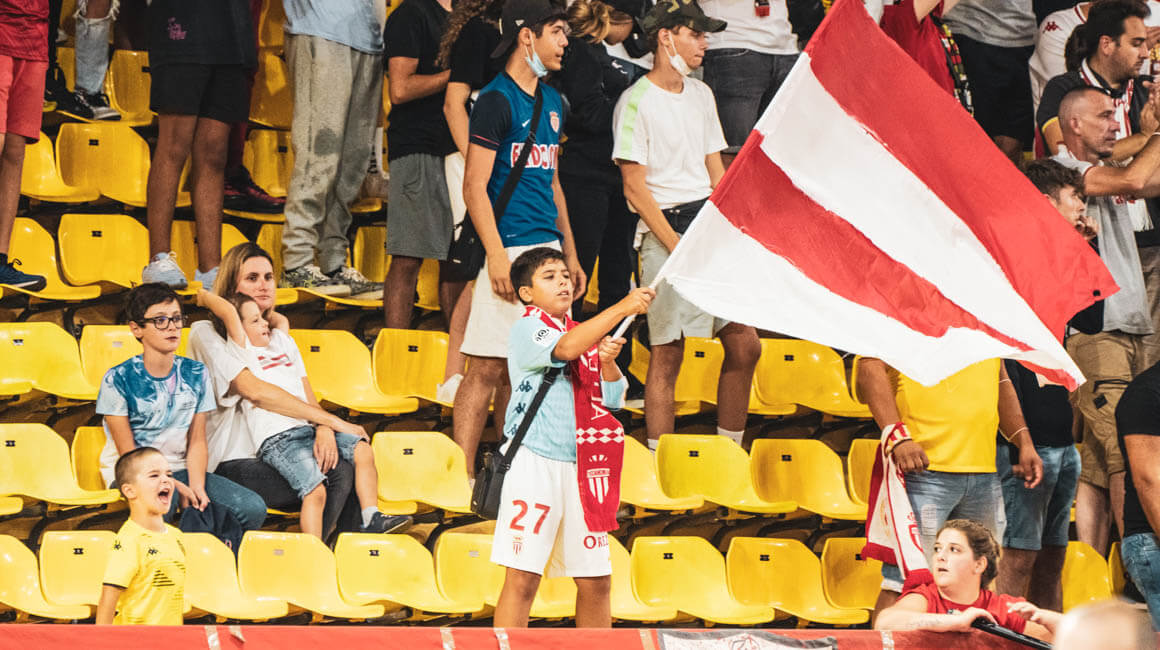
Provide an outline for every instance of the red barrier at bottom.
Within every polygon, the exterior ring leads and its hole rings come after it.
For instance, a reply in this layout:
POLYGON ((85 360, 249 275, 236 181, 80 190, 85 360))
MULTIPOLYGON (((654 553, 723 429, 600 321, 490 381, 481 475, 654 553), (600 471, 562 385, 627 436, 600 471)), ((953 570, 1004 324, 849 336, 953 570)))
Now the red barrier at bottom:
MULTIPOLYGON (((427 650, 660 650, 657 628, 620 628, 608 630, 580 630, 569 628, 496 630, 492 628, 455 627, 295 626, 232 626, 136 627, 48 624, 44 625, 0 625, 0 650, 128 650, 162 648, 169 650, 282 650, 305 648, 355 650, 393 648, 427 650)), ((960 633, 898 632, 886 634, 869 630, 808 630, 770 629, 770 633, 795 639, 836 638, 838 650, 861 650, 934 648, 952 650, 984 647, 1005 650, 1021 650, 1023 646, 980 632, 960 633)), ((725 631, 738 635, 712 644, 707 637, 698 644, 701 648, 761 648, 760 642, 742 638, 749 630, 722 630, 704 631, 681 629, 682 635, 693 634, 708 636, 725 631)))

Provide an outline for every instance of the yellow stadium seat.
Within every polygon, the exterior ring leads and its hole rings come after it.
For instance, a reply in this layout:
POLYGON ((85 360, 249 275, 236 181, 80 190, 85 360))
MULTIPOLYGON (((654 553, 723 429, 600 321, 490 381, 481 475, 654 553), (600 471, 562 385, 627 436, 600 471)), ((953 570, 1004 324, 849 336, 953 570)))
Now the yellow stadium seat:
POLYGON ((75 88, 75 48, 62 46, 57 48, 57 63, 60 67, 66 82, 68 88, 75 88))
MULTIPOLYGON (((244 150, 243 160, 246 167, 251 172, 254 182, 272 196, 286 197, 294 162, 294 158, 289 131, 266 129, 251 129, 244 150)), ((379 257, 382 258, 382 248, 379 247, 379 257)))
POLYGON ((745 604, 770 606, 807 621, 832 625, 857 625, 868 621, 868 613, 861 609, 844 609, 833 606, 826 598, 823 591, 820 562, 810 549, 796 539, 768 539, 749 537, 733 537, 726 556, 727 575, 730 591, 738 601, 745 604))
POLYGON ((378 490, 379 498, 389 502, 418 501, 440 509, 458 513, 470 513, 471 487, 469 483, 463 451, 450 437, 438 432, 390 432, 375 433, 373 440, 373 449, 379 477, 378 490))
POLYGON ((793 403, 836 416, 866 418, 871 415, 868 407, 853 399, 846 377, 846 370, 841 358, 832 348, 807 341, 791 339, 762 339, 762 352, 754 376, 757 396, 764 404, 793 403))
POLYGON ((666 434, 660 438, 656 457, 660 484, 665 494, 680 498, 698 496, 709 502, 744 513, 773 514, 791 513, 797 509, 797 504, 790 500, 766 501, 757 494, 751 477, 749 457, 741 447, 726 437, 715 435, 666 434))
POLYGON ((291 334, 297 343, 313 388, 320 400, 361 412, 393 415, 412 412, 418 409, 418 401, 414 398, 385 394, 379 391, 371 372, 371 353, 351 332, 339 330, 291 330, 291 334))
POLYGON ((118 214, 64 214, 61 219, 58 235, 63 273, 68 282, 74 285, 99 284, 103 290, 121 290, 140 284, 142 270, 148 262, 148 232, 146 227, 128 215, 118 214))
POLYGON ((872 610, 875 606, 880 590, 882 580, 881 569, 882 563, 878 560, 862 557, 861 551, 867 540, 863 537, 830 537, 825 540, 821 557, 821 570, 822 582, 827 600, 836 607, 846 609, 859 609, 872 610))
POLYGON ((634 543, 631 555, 631 569, 633 589, 642 602, 654 607, 671 608, 706 621, 728 625, 753 625, 771 621, 775 615, 773 607, 747 604, 738 601, 728 588, 724 558, 708 541, 699 537, 670 536, 666 537, 637 537, 634 543))
POLYGON ((102 426, 83 426, 76 429, 71 446, 72 468, 78 484, 83 490, 102 491, 107 488, 100 470, 100 454, 105 444, 106 436, 102 426))
MULTIPOLYGON (((150 150, 145 140, 128 126, 112 123, 67 123, 62 125, 57 138, 57 157, 64 180, 73 185, 96 185, 102 195, 124 204, 136 207, 146 207, 146 188, 150 164, 150 150)), ((188 207, 191 203, 189 192, 179 191, 175 205, 179 207, 188 207)))
POLYGON ((94 612, 99 600, 108 556, 111 551, 115 535, 113 531, 101 530, 80 531, 48 531, 43 534, 39 551, 40 578, 46 600, 59 605, 86 606, 92 607, 94 612))
POLYGON ((633 438, 625 436, 624 453, 621 477, 621 502, 648 510, 676 511, 693 510, 700 508, 704 505, 704 500, 697 495, 678 498, 670 497, 662 490, 657 475, 655 459, 652 453, 643 445, 633 438))
POLYGON ((258 22, 258 48, 269 48, 280 51, 284 46, 284 25, 286 18, 282 2, 263 2, 258 22))
POLYGON ((62 181, 69 186, 99 191, 101 182, 101 139, 105 132, 102 124, 66 123, 61 125, 55 144, 55 158, 62 181))
POLYGON ((853 500, 868 505, 871 478, 873 467, 879 444, 879 440, 870 438, 860 438, 852 441, 847 456, 847 472, 848 488, 853 500))
POLYGON ((436 584, 434 562, 430 552, 414 538, 408 535, 391 535, 343 533, 338 538, 335 548, 335 554, 338 566, 338 582, 341 593, 348 602, 359 604, 379 603, 392 611, 404 606, 416 610, 414 618, 422 618, 422 613, 453 614, 465 615, 482 611, 485 606, 482 600, 459 601, 445 596, 436 584))
POLYGON ((79 345, 84 375, 89 383, 99 386, 106 372, 111 368, 142 352, 142 345, 132 334, 127 325, 87 325, 82 329, 79 345))
POLYGON ((238 583, 236 559, 230 549, 210 533, 183 533, 182 540, 186 564, 186 582, 184 590, 186 609, 196 615, 203 612, 225 619, 260 621, 286 616, 288 612, 287 602, 277 599, 253 597, 242 591, 238 583))
POLYGON ((118 500, 120 494, 114 490, 87 490, 79 487, 71 469, 68 447, 63 438, 43 424, 10 424, 0 424, 0 494, 13 495, 22 495, 50 503, 70 506, 107 504, 118 500))
POLYGON ((89 607, 77 604, 67 605, 52 603, 46 600, 41 587, 36 556, 16 538, 8 535, 0 535, 0 611, 12 610, 45 618, 61 620, 84 619, 91 615, 89 607))
POLYGON ((1067 612, 1074 607, 1111 597, 1112 591, 1108 573, 1106 560, 1088 544, 1072 540, 1068 545, 1066 556, 1062 572, 1063 611, 1067 612))
POLYGON ((25 272, 42 275, 46 278, 46 287, 38 292, 5 285, 8 290, 19 292, 43 300, 66 301, 84 301, 99 297, 101 288, 93 286, 76 287, 66 284, 60 275, 57 264, 56 245, 51 234, 31 218, 20 217, 15 219, 9 253, 10 258, 19 259, 21 263, 20 269, 25 272))
MULTIPOLYGON (((194 221, 178 220, 172 223, 171 230, 171 247, 177 256, 177 263, 187 278, 193 278, 197 267, 197 249, 196 226, 194 221)), ((220 236, 221 250, 222 255, 235 246, 248 241, 244 235, 234 226, 230 224, 222 224, 220 236)), ((208 290, 213 288, 204 287, 208 290)))
POLYGON ((71 186, 63 180, 56 162, 52 141, 42 132, 37 142, 26 145, 24 162, 21 181, 21 194, 42 201, 65 203, 84 203, 97 200, 101 195, 95 186, 71 186))
POLYGON ((1120 546, 1120 542, 1112 542, 1107 559, 1108 567, 1109 583, 1111 587, 1113 595, 1119 596, 1123 594, 1127 583, 1130 578, 1127 574, 1122 559, 1120 546))
POLYGON ((279 278, 284 270, 282 260, 282 237, 284 228, 283 224, 269 223, 262 225, 259 229, 255 242, 271 256, 274 274, 276 278, 279 278))
MULTIPOLYGON (((473 602, 480 600, 492 608, 496 605, 504 580, 505 568, 490 561, 493 537, 489 534, 447 532, 441 535, 436 542, 435 558, 437 579, 441 591, 450 598, 473 602)), ((534 618, 565 618, 574 616, 574 611, 576 593, 573 579, 564 577, 542 578, 529 615, 534 618)))
POLYGON ((628 551, 613 535, 608 535, 612 567, 611 586, 611 611, 613 619, 645 622, 668 621, 676 618, 678 613, 674 607, 655 607, 647 604, 638 599, 632 588, 631 567, 631 559, 628 551))
POLYGON ((76 340, 53 322, 19 322, 15 323, 0 323, 0 367, 5 375, 15 380, 29 382, 34 390, 72 400, 96 400, 99 385, 88 383, 83 373, 76 340))
POLYGON ((867 507, 852 501, 847 491, 841 459, 823 441, 811 439, 761 439, 754 441, 751 450, 751 471, 757 494, 768 501, 793 500, 803 509, 834 519, 865 521, 867 507))
MULTIPOLYGON (((386 395, 401 395, 420 398, 430 402, 441 403, 436 397, 437 384, 442 383, 448 350, 448 335, 441 331, 382 328, 379 332, 373 348, 373 371, 379 390, 386 395)), ((450 402, 440 404, 451 407, 450 402)))
MULTIPOLYGON (((701 391, 701 381, 686 377, 685 366, 682 364, 682 369, 678 376, 674 392, 675 400, 675 415, 681 416, 699 413, 702 407, 700 399, 701 391)), ((647 371, 651 356, 651 351, 636 338, 632 336, 632 358, 627 371, 643 383, 647 375, 647 371)), ((624 409, 643 416, 643 407, 629 405, 624 409)), ((686 348, 686 357, 689 353, 690 348, 686 348)))
POLYGON ((299 608, 312 612, 315 618, 368 619, 382 617, 385 609, 380 605, 354 605, 344 600, 338 589, 336 560, 330 550, 316 537, 300 533, 279 533, 264 531, 247 531, 244 536, 239 553, 238 566, 239 582, 243 591, 254 597, 283 600, 299 608))
POLYGON ((141 126, 151 124, 155 114, 150 108, 151 77, 148 52, 116 49, 111 56, 105 84, 110 105, 121 114, 120 124, 130 126, 141 126))
POLYGON ((17 496, 0 496, 0 516, 7 516, 17 514, 22 511, 24 506, 23 499, 17 496))
POLYGON ((372 282, 384 282, 389 262, 389 256, 384 255, 385 238, 386 230, 385 226, 364 226, 357 229, 351 252, 353 266, 372 282))
POLYGON ((275 52, 268 50, 260 50, 258 56, 258 65, 251 96, 250 120, 264 126, 286 130, 290 129, 293 115, 293 95, 289 81, 286 62, 275 52))

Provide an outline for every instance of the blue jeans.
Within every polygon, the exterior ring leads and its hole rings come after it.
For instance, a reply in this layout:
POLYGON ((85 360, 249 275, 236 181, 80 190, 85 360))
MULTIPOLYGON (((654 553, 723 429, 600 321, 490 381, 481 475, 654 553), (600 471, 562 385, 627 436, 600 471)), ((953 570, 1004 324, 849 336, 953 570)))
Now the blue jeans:
POLYGON ((1031 489, 1024 487, 1024 479, 1014 476, 1007 445, 998 445, 996 465, 1002 486, 1005 514, 1009 524, 1001 540, 1004 548, 1038 551, 1044 546, 1067 546, 1069 537, 1070 510, 1075 497, 1080 470, 1080 454, 1073 444, 1063 447, 1035 446, 1044 466, 1043 479, 1039 485, 1031 489))
POLYGON ((726 153, 736 153, 744 143, 756 122, 780 87, 797 59, 798 54, 767 54, 740 48, 708 49, 703 60, 704 81, 713 92, 717 104, 718 114, 728 146, 726 153))
POLYGON ((1138 589, 1145 597, 1154 628, 1160 629, 1160 546, 1155 535, 1151 533, 1140 533, 1124 537, 1121 547, 1121 555, 1125 569, 1138 589))
MULTIPOLYGON (((907 494, 916 519, 923 548, 928 564, 933 564, 933 546, 939 531, 949 519, 971 519, 987 527, 997 539, 1001 539, 1006 525, 1001 487, 997 473, 954 473, 930 471, 905 475, 907 494)), ((894 591, 901 591, 902 574, 896 565, 882 564, 883 588, 894 591)))
MULTIPOLYGON (((205 478, 205 491, 210 501, 221 504, 232 512, 244 530, 253 530, 262 527, 266 514, 266 504, 258 494, 227 479, 207 471, 205 478)), ((176 511, 181 498, 176 493, 171 500, 170 510, 164 519, 171 523, 178 521, 176 511)), ((188 470, 180 470, 173 473, 174 479, 188 485, 189 479, 188 470)))
MULTIPOLYGON (((310 425, 303 425, 286 430, 266 439, 259 448, 257 454, 258 458, 278 471, 301 499, 311 492, 326 479, 320 468, 314 455, 315 427, 310 425)), ((335 432, 336 447, 340 457, 353 465, 355 447, 362 439, 356 436, 341 432, 335 432)))

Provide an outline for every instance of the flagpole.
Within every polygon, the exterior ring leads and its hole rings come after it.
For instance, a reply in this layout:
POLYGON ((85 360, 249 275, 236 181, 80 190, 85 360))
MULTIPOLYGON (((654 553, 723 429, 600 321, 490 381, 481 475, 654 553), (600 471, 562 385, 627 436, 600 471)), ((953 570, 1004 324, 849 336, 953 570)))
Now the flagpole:
MULTIPOLYGON (((666 276, 666 272, 671 262, 676 255, 684 239, 683 235, 679 240, 677 245, 673 250, 665 261, 654 280, 650 284, 648 288, 655 289, 666 276)), ((624 319, 610 338, 615 339, 623 337, 628 328, 634 320, 637 315, 631 315, 624 319)))

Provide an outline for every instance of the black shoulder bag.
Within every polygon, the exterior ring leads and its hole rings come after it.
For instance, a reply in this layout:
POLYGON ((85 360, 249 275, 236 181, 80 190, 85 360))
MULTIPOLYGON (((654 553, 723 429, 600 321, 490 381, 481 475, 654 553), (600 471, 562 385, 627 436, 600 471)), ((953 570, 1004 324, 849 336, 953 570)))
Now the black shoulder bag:
MULTIPOLYGON (((486 252, 468 213, 453 233, 447 256, 448 271, 457 279, 466 281, 475 279, 486 260, 486 252)), ((512 168, 493 206, 493 212, 496 223, 498 225, 519 181, 535 141, 542 107, 542 93, 541 84, 537 83, 533 112, 529 131, 518 158, 512 168)))
POLYGON ((520 446, 546 394, 560 374, 562 367, 552 367, 545 373, 541 384, 505 453, 487 452, 484 457, 483 469, 476 479, 471 500, 471 511, 486 519, 496 520, 501 501, 502 486, 506 475, 510 468, 516 452, 520 446))

